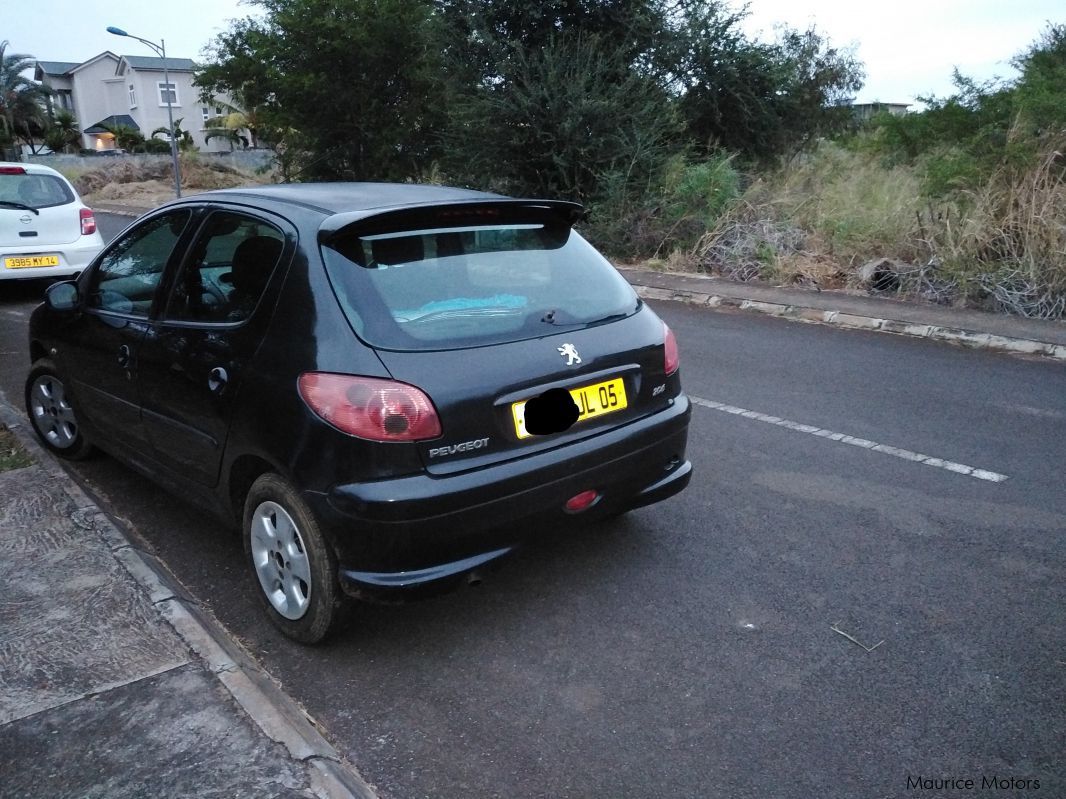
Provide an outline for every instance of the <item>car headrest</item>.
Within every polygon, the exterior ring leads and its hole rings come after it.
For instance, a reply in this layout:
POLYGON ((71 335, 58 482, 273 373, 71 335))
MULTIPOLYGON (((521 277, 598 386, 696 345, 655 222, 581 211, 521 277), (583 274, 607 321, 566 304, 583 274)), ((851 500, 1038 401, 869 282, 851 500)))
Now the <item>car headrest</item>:
POLYGON ((235 250, 231 268, 231 282, 235 291, 245 294, 258 296, 264 289, 272 271, 283 249, 283 242, 275 238, 264 236, 255 236, 242 242, 235 250))
POLYGON ((373 240, 372 247, 374 261, 379 264, 390 265, 409 263, 420 261, 424 259, 424 247, 420 236, 403 236, 401 237, 373 240))

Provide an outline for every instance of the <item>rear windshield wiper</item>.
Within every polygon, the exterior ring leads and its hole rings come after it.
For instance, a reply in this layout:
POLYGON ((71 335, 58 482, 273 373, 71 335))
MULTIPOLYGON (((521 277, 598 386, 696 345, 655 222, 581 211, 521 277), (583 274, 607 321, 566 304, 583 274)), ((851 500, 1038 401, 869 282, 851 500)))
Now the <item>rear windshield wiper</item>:
POLYGON ((394 318, 399 322, 417 324, 444 319, 457 319, 479 317, 499 317, 516 315, 523 312, 520 308, 504 306, 494 306, 481 308, 441 309, 413 315, 409 312, 394 312, 394 318))
POLYGON ((0 200, 0 206, 9 207, 23 210, 32 211, 35 215, 39 215, 39 210, 36 208, 22 203, 4 200, 0 200))

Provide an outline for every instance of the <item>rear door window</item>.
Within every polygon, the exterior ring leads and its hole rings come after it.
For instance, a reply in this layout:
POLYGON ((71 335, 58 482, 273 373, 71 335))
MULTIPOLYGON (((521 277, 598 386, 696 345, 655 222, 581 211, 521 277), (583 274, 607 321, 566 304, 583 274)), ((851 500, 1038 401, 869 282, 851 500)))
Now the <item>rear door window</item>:
POLYGON ((240 323, 250 317, 261 297, 284 248, 284 235, 277 227, 257 218, 236 212, 222 211, 214 213, 207 219, 175 281, 165 314, 165 320, 201 323, 240 323))
POLYGON ((341 304, 357 333, 373 345, 391 349, 447 349, 518 340, 583 327, 635 312, 640 305, 635 293, 609 263, 568 225, 549 218, 496 224, 434 227, 344 236, 324 248, 324 260, 341 304))

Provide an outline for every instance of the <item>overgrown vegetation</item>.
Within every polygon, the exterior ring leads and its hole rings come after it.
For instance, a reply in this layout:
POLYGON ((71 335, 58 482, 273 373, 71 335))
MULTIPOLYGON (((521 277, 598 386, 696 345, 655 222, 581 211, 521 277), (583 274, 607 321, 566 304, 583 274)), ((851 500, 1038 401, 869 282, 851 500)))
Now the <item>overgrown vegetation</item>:
MULTIPOLYGON (((263 15, 236 21, 212 43, 197 78, 204 100, 229 97, 224 114, 209 122, 214 135, 272 149, 282 180, 416 180, 578 200, 591 211, 583 231, 613 257, 751 279, 826 286, 851 286, 1052 319, 1066 314, 1066 24, 1052 24, 1013 62, 1020 74, 1013 80, 980 83, 956 72, 952 95, 922 99, 926 110, 898 117, 884 115, 860 126, 851 115, 850 98, 862 86, 863 70, 850 51, 833 46, 816 30, 779 29, 775 42, 752 41, 740 28, 744 13, 717 0, 545 0, 539 3, 500 3, 493 0, 249 0, 263 15)), ((14 136, 34 99, 10 73, 24 56, 10 56, 0 135, 14 136)), ((56 118, 52 134, 58 144, 71 121, 56 118)))
POLYGON ((1026 316, 1053 318, 1066 317, 1066 101, 1066 26, 1052 26, 1014 62, 1020 72, 1016 81, 978 84, 956 73, 956 93, 946 98, 926 98, 927 110, 901 117, 881 116, 864 129, 824 142, 776 169, 761 173, 700 242, 679 260, 689 267, 743 279, 761 278, 832 285, 846 284, 923 297, 937 302, 974 305, 1026 316))
POLYGON ((702 0, 548 0, 538 3, 500 3, 489 0, 253 0, 264 16, 237 21, 215 40, 198 81, 206 97, 228 94, 257 112, 264 140, 282 142, 283 171, 297 179, 435 179, 522 194, 550 194, 584 201, 602 219, 601 209, 654 217, 645 200, 668 186, 682 163, 696 164, 726 149, 749 161, 768 161, 842 125, 847 97, 861 82, 861 69, 850 53, 830 47, 816 31, 783 30, 776 44, 752 42, 740 29, 742 16, 721 2, 702 0))

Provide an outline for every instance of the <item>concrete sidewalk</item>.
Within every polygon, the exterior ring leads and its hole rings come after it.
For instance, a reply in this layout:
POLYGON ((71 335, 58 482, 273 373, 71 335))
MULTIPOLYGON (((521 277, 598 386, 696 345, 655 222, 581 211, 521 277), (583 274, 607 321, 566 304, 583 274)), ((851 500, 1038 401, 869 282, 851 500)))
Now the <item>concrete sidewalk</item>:
POLYGON ((733 308, 767 314, 793 320, 941 340, 970 347, 1034 355, 1066 360, 1066 323, 1018 317, 839 291, 820 291, 736 282, 709 276, 658 272, 646 269, 619 267, 620 271, 644 298, 679 301, 710 308, 733 308))
POLYGON ((166 575, 150 556, 137 550, 51 456, 40 448, 23 418, 0 393, 0 422, 15 433, 36 463, 0 473, 0 797, 359 797, 367 799, 375 793, 345 764, 304 713, 166 575))

